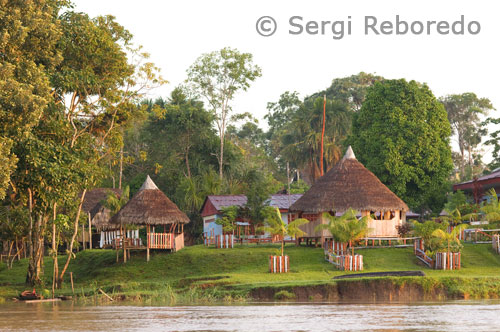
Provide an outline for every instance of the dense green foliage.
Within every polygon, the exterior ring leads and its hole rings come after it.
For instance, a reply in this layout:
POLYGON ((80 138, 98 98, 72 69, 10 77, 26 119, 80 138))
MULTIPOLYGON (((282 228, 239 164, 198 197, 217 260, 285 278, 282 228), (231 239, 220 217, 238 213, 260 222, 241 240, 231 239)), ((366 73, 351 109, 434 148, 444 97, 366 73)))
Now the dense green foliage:
POLYGON ((444 194, 447 189, 447 183, 452 167, 451 152, 449 140, 451 132, 445 109, 433 95, 429 88, 414 81, 408 82, 404 80, 387 80, 382 83, 376 83, 369 91, 361 110, 354 117, 352 134, 349 140, 359 160, 396 194, 406 202, 411 209, 426 210, 439 210, 444 202, 444 194))

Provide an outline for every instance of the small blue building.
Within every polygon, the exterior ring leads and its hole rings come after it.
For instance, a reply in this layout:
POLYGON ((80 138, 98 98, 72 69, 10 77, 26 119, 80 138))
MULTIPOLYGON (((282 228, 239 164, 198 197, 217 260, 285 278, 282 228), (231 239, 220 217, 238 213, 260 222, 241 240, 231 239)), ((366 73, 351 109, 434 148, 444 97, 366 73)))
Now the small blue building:
MULTIPOLYGON (((235 206, 242 207, 246 205, 247 201, 247 197, 244 195, 210 195, 206 197, 201 209, 201 215, 203 219, 203 232, 208 236, 222 235, 222 226, 215 223, 217 219, 222 217, 222 209, 226 207, 235 206)), ((289 209, 290 205, 300 198, 303 194, 273 194, 266 202, 267 205, 279 208, 284 222, 288 224, 289 216, 289 209)))

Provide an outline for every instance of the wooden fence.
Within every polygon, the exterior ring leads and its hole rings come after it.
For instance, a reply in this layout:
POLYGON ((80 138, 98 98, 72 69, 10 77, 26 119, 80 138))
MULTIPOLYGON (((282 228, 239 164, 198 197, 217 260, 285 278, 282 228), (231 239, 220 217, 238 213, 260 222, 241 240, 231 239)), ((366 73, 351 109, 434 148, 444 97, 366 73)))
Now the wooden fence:
POLYGON ((417 239, 420 239, 417 237, 407 237, 403 238, 397 237, 368 237, 359 241, 355 248, 356 249, 380 248, 403 247, 409 247, 413 246, 413 242, 417 239))
POLYGON ((436 269, 443 270, 459 270, 461 266, 461 254, 460 252, 456 253, 448 252, 437 252, 436 255, 435 260, 435 264, 434 268, 436 269))
POLYGON ((417 258, 429 267, 434 269, 447 270, 453 270, 460 269, 461 265, 461 253, 456 253, 440 252, 436 253, 434 260, 431 257, 427 256, 424 250, 424 241, 421 239, 419 239, 414 241, 414 252, 417 258))
POLYGON ((363 255, 354 254, 354 256, 350 255, 337 255, 332 251, 325 250, 325 259, 332 264, 338 269, 344 271, 359 271, 363 270, 363 255))
POLYGON ((209 246, 213 244, 215 244, 215 238, 214 231, 213 229, 209 231, 211 232, 205 232, 203 233, 204 243, 205 246, 209 246))
POLYGON ((493 249, 496 253, 500 254, 500 235, 494 235, 492 238, 492 245, 493 249))
POLYGON ((215 238, 215 244, 216 248, 233 248, 234 246, 234 239, 232 234, 227 234, 225 235, 216 235, 215 238))
POLYGON ((491 243, 493 236, 499 233, 500 233, 500 229, 490 229, 486 230, 484 229, 477 228, 473 229, 465 229, 464 232, 463 240, 467 242, 478 243, 491 243))
POLYGON ((174 233, 148 233, 147 236, 147 242, 148 248, 153 249, 175 249, 175 244, 174 233))
POLYGON ((359 271, 363 270, 363 256, 356 254, 354 256, 350 255, 337 255, 330 251, 325 251, 325 259, 329 262, 335 266, 340 270, 347 271, 359 271))
POLYGON ((269 269, 270 273, 285 273, 289 272, 289 256, 284 255, 286 256, 269 256, 269 269))
POLYGON ((336 255, 343 255, 348 254, 348 243, 344 243, 338 242, 332 239, 326 239, 324 245, 324 249, 327 251, 332 252, 336 255))

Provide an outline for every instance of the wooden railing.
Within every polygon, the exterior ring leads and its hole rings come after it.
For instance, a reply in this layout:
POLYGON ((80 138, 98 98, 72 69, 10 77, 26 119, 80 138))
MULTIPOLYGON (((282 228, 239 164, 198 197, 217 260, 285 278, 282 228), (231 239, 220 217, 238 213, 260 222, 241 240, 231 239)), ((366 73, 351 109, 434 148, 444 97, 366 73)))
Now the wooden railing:
POLYGON ((420 237, 407 237, 403 238, 399 237, 368 237, 360 240, 358 244, 355 247, 356 249, 375 248, 403 247, 409 247, 413 246, 413 243, 420 237))
POLYGON ((153 249, 175 249, 175 234, 173 233, 148 233, 147 236, 147 242, 148 248, 153 249))
POLYGON ((417 258, 429 267, 434 269, 434 262, 432 258, 426 255, 424 248, 423 240, 419 238, 414 241, 414 252, 417 258))
MULTIPOLYGON (((126 246, 127 249, 144 248, 142 245, 142 242, 140 238, 125 238, 125 242, 126 246)), ((122 243, 123 245, 123 239, 121 238, 115 238, 114 241, 113 246, 115 249, 119 249, 123 248, 122 243)))
POLYGON ((464 232, 464 236, 463 240, 467 242, 480 243, 489 243, 492 241, 493 235, 500 233, 500 229, 488 229, 488 230, 477 228, 475 229, 465 229, 464 232))

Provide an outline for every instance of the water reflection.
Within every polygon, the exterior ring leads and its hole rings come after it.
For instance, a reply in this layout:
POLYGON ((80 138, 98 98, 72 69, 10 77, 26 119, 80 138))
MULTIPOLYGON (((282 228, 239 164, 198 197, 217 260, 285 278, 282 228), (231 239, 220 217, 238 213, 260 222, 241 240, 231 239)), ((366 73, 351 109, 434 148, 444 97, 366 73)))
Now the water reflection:
POLYGON ((43 304, 5 304, 0 307, 0 331, 72 331, 76 330, 95 331, 273 331, 451 331, 500 331, 500 302, 481 302, 459 302, 432 304, 316 304, 273 305, 211 306, 146 307, 134 306, 78 306, 71 303, 43 304))

